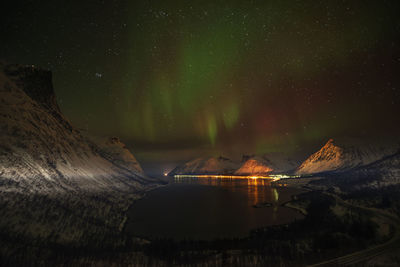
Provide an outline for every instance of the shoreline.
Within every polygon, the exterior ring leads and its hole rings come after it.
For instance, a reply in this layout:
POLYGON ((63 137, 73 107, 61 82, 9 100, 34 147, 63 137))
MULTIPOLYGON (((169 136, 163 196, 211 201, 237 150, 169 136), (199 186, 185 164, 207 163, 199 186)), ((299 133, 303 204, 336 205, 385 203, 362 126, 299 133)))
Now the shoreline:
POLYGON ((280 187, 285 186, 283 187, 295 188, 304 190, 304 192, 301 192, 297 194, 295 194, 291 196, 291 200, 285 202, 281 204, 281 206, 292 209, 300 213, 304 216, 308 215, 307 214, 307 211, 302 207, 295 204, 295 200, 294 198, 304 193, 314 191, 314 190, 307 186, 311 181, 323 179, 323 177, 306 177, 304 178, 290 178, 288 179, 275 181, 271 183, 273 186, 280 187), (283 182, 287 181, 290 183, 285 183, 283 182))
POLYGON ((281 206, 295 210, 300 213, 304 216, 308 215, 307 214, 307 211, 303 208, 300 207, 293 204, 292 205, 293 200, 291 200, 281 204, 281 206))

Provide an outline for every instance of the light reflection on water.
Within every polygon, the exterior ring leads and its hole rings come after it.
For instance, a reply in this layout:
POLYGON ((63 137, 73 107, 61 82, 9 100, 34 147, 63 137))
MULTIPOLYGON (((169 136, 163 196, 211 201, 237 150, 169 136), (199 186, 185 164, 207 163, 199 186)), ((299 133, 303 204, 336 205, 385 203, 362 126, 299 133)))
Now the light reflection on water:
POLYGON ((210 186, 216 186, 224 188, 233 192, 242 192, 247 191, 248 204, 251 206, 262 203, 271 203, 278 208, 279 198, 279 192, 276 188, 271 186, 271 180, 265 179, 242 178, 238 179, 236 178, 232 179, 226 178, 202 178, 191 177, 185 178, 175 178, 170 182, 177 184, 196 184, 210 186))
POLYGON ((290 199, 291 195, 300 193, 298 189, 283 187, 274 187, 269 179, 205 178, 188 177, 190 178, 171 178, 169 185, 151 192, 143 199, 138 201, 129 209, 126 230, 133 234, 148 237, 163 237, 181 239, 187 238, 200 239, 210 239, 228 237, 242 237, 247 235, 251 229, 272 225, 286 223, 304 216, 293 210, 280 205, 290 199))

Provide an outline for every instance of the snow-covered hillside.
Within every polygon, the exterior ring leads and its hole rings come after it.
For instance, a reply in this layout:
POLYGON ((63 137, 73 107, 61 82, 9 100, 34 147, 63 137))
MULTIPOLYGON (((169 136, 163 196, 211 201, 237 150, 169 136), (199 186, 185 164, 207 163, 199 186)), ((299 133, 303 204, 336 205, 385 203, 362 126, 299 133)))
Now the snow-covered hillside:
POLYGON ((53 193, 59 191, 108 191, 116 190, 120 191, 139 190, 144 188, 147 180, 137 161, 119 140, 113 139, 97 143, 84 136, 63 116, 57 104, 51 81, 51 73, 32 66, 6 65, 1 65, 0 78, 0 128, 0 177, 4 180, 10 180, 18 184, 20 190, 53 193))
POLYGON ((351 142, 353 143, 336 142, 331 138, 320 150, 313 154, 301 164, 299 168, 296 171, 297 174, 311 174, 327 172, 340 172, 349 170, 358 167, 367 165, 397 152, 399 148, 398 144, 392 145, 378 144, 351 142))
POLYGON ((170 172, 169 175, 184 174, 232 174, 238 167, 238 165, 229 159, 224 157, 213 157, 209 158, 199 158, 192 160, 177 167, 170 172))
POLYGON ((51 72, 31 66, 9 65, 0 62, 0 207, 0 234, 15 238, 39 239, 57 243, 81 245, 90 243, 101 246, 108 242, 114 244, 117 240, 106 236, 118 236, 126 220, 126 211, 133 200, 143 196, 143 192, 159 184, 146 176, 135 158, 118 138, 96 139, 83 134, 73 126, 62 114, 57 103, 53 88, 51 72))
POLYGON ((395 184, 400 184, 400 153, 396 153, 396 154, 389 156, 368 165, 355 169, 348 174, 358 177, 366 177, 367 183, 371 185, 379 187, 384 186, 395 184))

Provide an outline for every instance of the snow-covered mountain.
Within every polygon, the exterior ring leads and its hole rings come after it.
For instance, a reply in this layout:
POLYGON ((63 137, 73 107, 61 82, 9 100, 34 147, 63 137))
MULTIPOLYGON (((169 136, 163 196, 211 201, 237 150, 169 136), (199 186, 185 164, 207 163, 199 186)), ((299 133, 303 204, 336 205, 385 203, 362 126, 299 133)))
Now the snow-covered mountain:
POLYGON ((300 165, 296 172, 298 174, 311 174, 327 172, 340 172, 347 171, 354 168, 367 165, 377 161, 385 157, 395 154, 399 149, 398 144, 393 145, 365 143, 357 142, 337 142, 332 139, 330 139, 320 150, 313 154, 300 165))
POLYGON ((150 179, 146 177, 135 158, 117 138, 100 141, 94 141, 83 135, 64 117, 57 104, 52 84, 51 72, 39 69, 33 66, 8 65, 1 63, 0 68, 0 168, 1 190, 18 190, 22 192, 30 192, 51 193, 67 191, 78 192, 82 191, 99 192, 105 191, 128 192, 145 189, 150 179), (12 184, 17 186, 6 186, 12 184))
POLYGON ((275 173, 287 173, 293 170, 297 167, 299 163, 295 161, 290 159, 283 154, 278 153, 268 154, 261 156, 242 156, 242 164, 239 169, 235 170, 235 174, 240 175, 265 175, 275 173))
POLYGON ((54 243, 79 246, 90 243, 94 246, 114 245, 122 241, 119 235, 127 218, 126 211, 135 199, 140 198, 145 191, 158 185, 158 183, 145 175, 135 158, 118 138, 93 138, 75 128, 62 114, 56 101, 50 72, 31 66, 9 65, 0 62, 0 207, 0 235, 54 243))
POLYGON ((224 157, 213 157, 209 158, 199 158, 192 160, 177 167, 170 172, 169 175, 186 174, 232 174, 238 167, 238 165, 229 159, 224 157))
POLYGON ((243 155, 241 163, 237 163, 227 158, 223 157, 199 158, 192 160, 177 167, 170 172, 169 175, 184 174, 223 174, 246 175, 265 175, 273 173, 286 173, 296 168, 299 164, 296 162, 287 158, 282 154, 276 153, 261 156, 249 155, 243 155))
POLYGON ((261 157, 255 156, 246 160, 235 172, 236 175, 265 175, 274 171, 274 169, 270 166, 268 162, 261 157))

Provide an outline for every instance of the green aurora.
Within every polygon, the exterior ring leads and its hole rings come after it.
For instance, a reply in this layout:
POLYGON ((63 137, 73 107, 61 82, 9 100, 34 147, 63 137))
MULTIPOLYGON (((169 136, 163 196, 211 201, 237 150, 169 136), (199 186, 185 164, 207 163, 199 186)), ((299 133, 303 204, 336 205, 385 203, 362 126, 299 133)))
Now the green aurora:
MULTIPOLYGON (((270 151, 278 143, 300 143, 305 140, 324 138, 345 132, 354 126, 366 128, 354 122, 347 114, 356 112, 353 116, 366 117, 365 103, 355 103, 355 97, 361 96, 367 88, 355 85, 352 78, 345 75, 343 84, 331 83, 333 79, 341 79, 344 73, 357 67, 360 63, 359 58, 366 53, 373 58, 380 45, 395 34, 389 24, 393 21, 394 13, 388 10, 389 6, 365 4, 361 5, 344 2, 339 6, 337 2, 293 1, 254 1, 240 3, 210 2, 203 5, 190 6, 178 2, 172 5, 160 1, 141 6, 133 5, 127 9, 139 11, 130 15, 129 23, 132 27, 127 48, 133 48, 125 71, 132 74, 121 84, 132 84, 132 88, 125 86, 124 95, 140 91, 134 106, 127 112, 126 108, 132 101, 131 97, 126 98, 126 104, 120 108, 124 114, 120 126, 128 136, 151 143, 161 140, 177 142, 188 137, 215 146, 222 143, 235 144, 243 138, 260 153, 270 151), (339 105, 339 100, 350 89, 356 94, 339 105)), ((362 69, 359 73, 365 73, 369 70, 362 69)))
POLYGON ((19 45, 3 44, 1 57, 13 62, 34 63, 53 70, 56 93, 63 112, 76 125, 98 135, 117 135, 137 151, 144 151, 147 156, 153 150, 179 150, 206 151, 212 154, 229 153, 264 153, 272 151, 290 151, 312 144, 320 144, 328 138, 343 135, 364 135, 370 137, 386 134, 398 135, 399 131, 399 119, 392 114, 399 114, 399 76, 400 53, 398 36, 400 31, 399 8, 396 1, 165 1, 87 1, 80 3, 65 2, 56 14, 52 13, 52 1, 15 6, 11 11, 23 13, 26 20, 10 21, 2 35, 19 41, 19 45))

